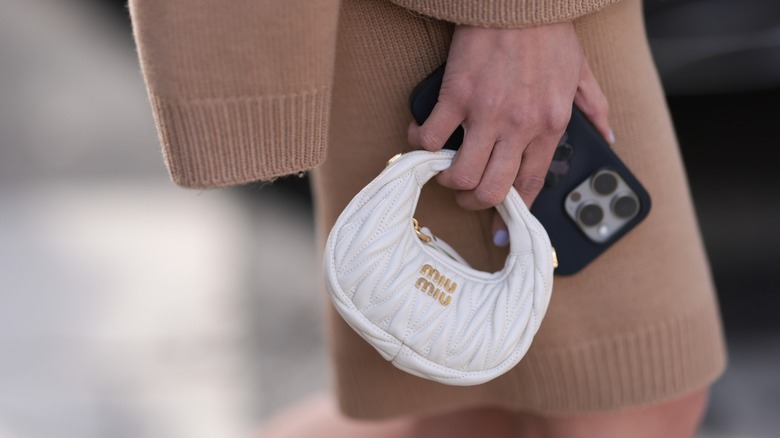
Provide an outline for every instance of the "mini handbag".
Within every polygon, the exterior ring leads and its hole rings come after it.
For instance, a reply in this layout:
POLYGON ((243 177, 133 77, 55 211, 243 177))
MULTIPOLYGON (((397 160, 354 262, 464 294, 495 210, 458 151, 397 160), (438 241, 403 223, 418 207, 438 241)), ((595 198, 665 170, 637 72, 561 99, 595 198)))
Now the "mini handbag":
POLYGON ((529 211, 513 187, 497 210, 507 225, 510 238, 510 248, 504 268, 494 274, 475 270, 447 244, 419 225, 413 217, 423 184, 450 166, 454 152, 443 150, 438 152, 418 151, 397 155, 377 177, 356 195, 339 217, 327 239, 324 266, 327 289, 336 309, 348 324, 387 360, 408 373, 448 385, 476 385, 498 377, 516 365, 526 353, 547 309, 552 289, 555 254, 544 228, 529 211))

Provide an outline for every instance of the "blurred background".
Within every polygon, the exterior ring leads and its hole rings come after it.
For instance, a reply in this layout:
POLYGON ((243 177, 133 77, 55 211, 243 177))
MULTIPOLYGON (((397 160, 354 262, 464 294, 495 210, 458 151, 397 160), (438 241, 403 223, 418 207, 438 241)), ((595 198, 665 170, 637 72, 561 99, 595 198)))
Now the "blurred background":
MULTIPOLYGON (((0 438, 77 437, 251 437, 263 419, 311 393, 327 389, 330 371, 323 339, 320 283, 307 180, 293 177, 268 185, 211 191, 189 191, 173 187, 166 175, 131 37, 125 0, 3 0, 0 4, 0 342, 0 438)), ((702 437, 776 437, 780 428, 780 275, 774 265, 780 258, 780 187, 775 129, 780 122, 780 4, 776 0, 646 0, 648 30, 676 124, 719 293, 730 349, 730 369, 715 386, 702 437)))

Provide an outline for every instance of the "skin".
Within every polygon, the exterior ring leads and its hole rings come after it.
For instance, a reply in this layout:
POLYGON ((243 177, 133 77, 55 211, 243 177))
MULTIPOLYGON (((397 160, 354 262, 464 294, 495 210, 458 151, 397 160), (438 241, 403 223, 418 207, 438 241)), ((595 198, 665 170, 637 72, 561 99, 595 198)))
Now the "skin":
MULTIPOLYGON (((430 116, 422 126, 411 124, 408 133, 409 144, 431 151, 440 150, 449 136, 461 124, 465 131, 464 141, 450 168, 437 176, 440 184, 456 191, 456 202, 465 209, 478 210, 490 208, 501 203, 513 184, 529 208, 543 186, 546 173, 557 145, 570 119, 572 102, 576 103, 605 139, 613 139, 608 119, 608 103, 587 62, 572 23, 560 23, 524 29, 496 29, 465 26, 457 26, 454 32, 439 99, 430 116)), ((493 231, 505 227, 497 214, 493 231)))
POLYGON ((256 436, 264 438, 306 438, 310 437, 331 438, 457 438, 487 437, 496 438, 659 438, 695 438, 705 410, 707 401, 707 390, 699 390, 682 397, 649 407, 637 408, 621 412, 585 416, 549 417, 488 407, 475 408, 424 417, 410 417, 378 421, 364 421, 349 419, 340 414, 334 400, 326 395, 319 395, 283 412, 272 419, 259 430, 256 436))

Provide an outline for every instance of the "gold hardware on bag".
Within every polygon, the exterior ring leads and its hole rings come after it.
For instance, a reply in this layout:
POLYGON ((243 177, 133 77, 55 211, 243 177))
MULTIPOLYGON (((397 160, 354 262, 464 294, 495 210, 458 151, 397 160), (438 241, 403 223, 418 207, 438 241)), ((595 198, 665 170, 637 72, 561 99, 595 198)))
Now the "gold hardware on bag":
POLYGON ((413 225, 416 233, 419 238, 426 244, 431 242, 432 238, 432 237, 422 232, 422 228, 420 226, 418 222, 414 217, 413 220, 413 225))
POLYGON ((389 166, 395 161, 403 155, 402 153, 397 153, 399 154, 396 154, 387 161, 386 167, 389 166))
POLYGON ((558 262, 557 253, 554 247, 552 249, 553 267, 556 268, 557 268, 559 263, 558 262))

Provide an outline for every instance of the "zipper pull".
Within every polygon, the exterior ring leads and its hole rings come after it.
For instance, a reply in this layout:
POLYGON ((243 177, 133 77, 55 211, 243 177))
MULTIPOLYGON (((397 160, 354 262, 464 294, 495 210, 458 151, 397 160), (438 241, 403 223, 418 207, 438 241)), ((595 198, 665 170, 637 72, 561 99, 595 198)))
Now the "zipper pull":
MULTIPOLYGON (((424 243, 428 244, 433 240, 432 235, 426 234, 423 232, 423 228, 421 227, 416 219, 417 218, 412 218, 414 228, 417 235, 424 243)), ((427 228, 424 229, 430 232, 427 228)))
POLYGON ((413 218, 413 225, 418 238, 426 244, 444 255, 457 262, 466 266, 470 267, 469 263, 449 245, 445 242, 435 237, 431 231, 426 227, 421 227, 416 219, 413 218))

